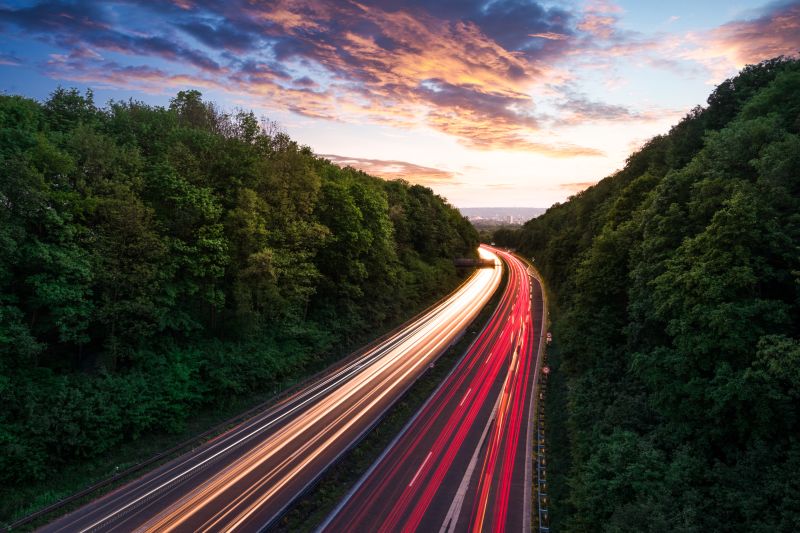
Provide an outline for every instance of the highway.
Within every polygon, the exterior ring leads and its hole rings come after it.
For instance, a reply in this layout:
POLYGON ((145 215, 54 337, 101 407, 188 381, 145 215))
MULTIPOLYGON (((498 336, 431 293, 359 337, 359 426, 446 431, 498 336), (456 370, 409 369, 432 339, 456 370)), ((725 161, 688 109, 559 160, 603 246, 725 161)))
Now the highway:
POLYGON ((434 393, 416 416, 320 527, 322 531, 339 532, 344 531, 369 532, 530 531, 530 515, 531 407, 539 361, 538 356, 544 325, 544 307, 541 285, 524 262, 509 253, 493 250, 508 265, 508 283, 497 308, 487 326, 440 388, 434 393))
POLYGON ((496 267, 479 269, 451 295, 379 343, 355 355, 320 379, 259 415, 187 454, 42 528, 46 532, 120 531, 256 531, 270 524, 336 460, 366 433, 442 352, 456 340, 489 300, 500 284, 502 269, 498 259, 491 251, 480 249, 481 258, 496 260, 496 267))

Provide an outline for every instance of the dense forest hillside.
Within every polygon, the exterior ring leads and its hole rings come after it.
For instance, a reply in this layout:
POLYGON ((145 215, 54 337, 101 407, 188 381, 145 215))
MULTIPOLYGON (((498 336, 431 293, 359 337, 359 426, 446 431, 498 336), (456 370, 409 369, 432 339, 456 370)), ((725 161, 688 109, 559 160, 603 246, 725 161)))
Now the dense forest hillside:
POLYGON ((452 258, 476 254, 477 234, 468 221, 429 189, 399 181, 389 182, 331 164, 248 112, 224 113, 193 91, 179 92, 167 109, 130 101, 97 108, 90 93, 59 89, 44 104, 17 96, 0 96, 0 474, 1 485, 12 489, 47 477, 55 469, 101 455, 118 445, 153 433, 179 431, 190 415, 251 393, 269 391, 284 380, 318 370, 330 354, 400 320, 455 286, 458 281, 452 258))
POLYGON ((516 231, 499 231, 494 239, 534 257, 553 294, 554 344, 549 356, 555 368, 547 391, 552 531, 796 531, 800 522, 800 199, 800 61, 780 58, 749 66, 717 87, 708 99, 708 107, 696 108, 666 135, 655 137, 629 159, 623 169, 516 231))

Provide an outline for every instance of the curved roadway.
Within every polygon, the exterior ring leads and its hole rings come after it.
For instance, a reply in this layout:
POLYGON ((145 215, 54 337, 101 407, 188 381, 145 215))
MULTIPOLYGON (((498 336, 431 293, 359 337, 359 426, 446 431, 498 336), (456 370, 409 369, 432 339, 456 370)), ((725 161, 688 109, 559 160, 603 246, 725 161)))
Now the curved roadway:
POLYGON ((325 531, 337 532, 346 531, 369 532, 530 531, 530 434, 531 406, 544 320, 544 309, 541 286, 525 263, 509 253, 494 250, 509 267, 508 283, 497 308, 488 325, 456 368, 406 428, 321 527, 325 531))

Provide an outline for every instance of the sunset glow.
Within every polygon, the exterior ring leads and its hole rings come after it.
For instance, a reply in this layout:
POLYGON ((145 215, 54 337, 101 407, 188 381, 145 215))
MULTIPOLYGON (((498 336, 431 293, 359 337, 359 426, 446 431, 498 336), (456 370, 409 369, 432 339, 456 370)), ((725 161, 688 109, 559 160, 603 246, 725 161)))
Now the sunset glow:
POLYGON ((42 99, 59 85, 94 89, 97 102, 131 97, 162 105, 179 90, 195 87, 227 109, 247 108, 278 122, 291 136, 337 164, 350 165, 389 179, 399 177, 429 186, 458 206, 546 206, 564 199, 621 167, 629 153, 655 134, 664 133, 721 82, 746 64, 783 54, 796 54, 800 44, 800 2, 674 2, 657 6, 630 1, 528 2, 505 0, 472 2, 328 1, 278 1, 68 2, 44 1, 0 3, 0 89, 42 99))

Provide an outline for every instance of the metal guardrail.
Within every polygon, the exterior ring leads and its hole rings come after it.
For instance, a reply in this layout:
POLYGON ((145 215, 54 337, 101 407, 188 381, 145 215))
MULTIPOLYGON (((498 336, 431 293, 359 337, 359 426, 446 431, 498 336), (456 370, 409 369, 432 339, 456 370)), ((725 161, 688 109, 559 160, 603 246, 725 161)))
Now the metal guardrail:
POLYGON ((548 374, 541 372, 539 380, 539 396, 537 404, 537 419, 536 429, 537 439, 536 450, 537 496, 538 518, 538 531, 541 533, 549 533, 549 509, 548 511, 549 500, 547 492, 546 447, 545 429, 544 396, 546 391, 547 379, 548 374))

